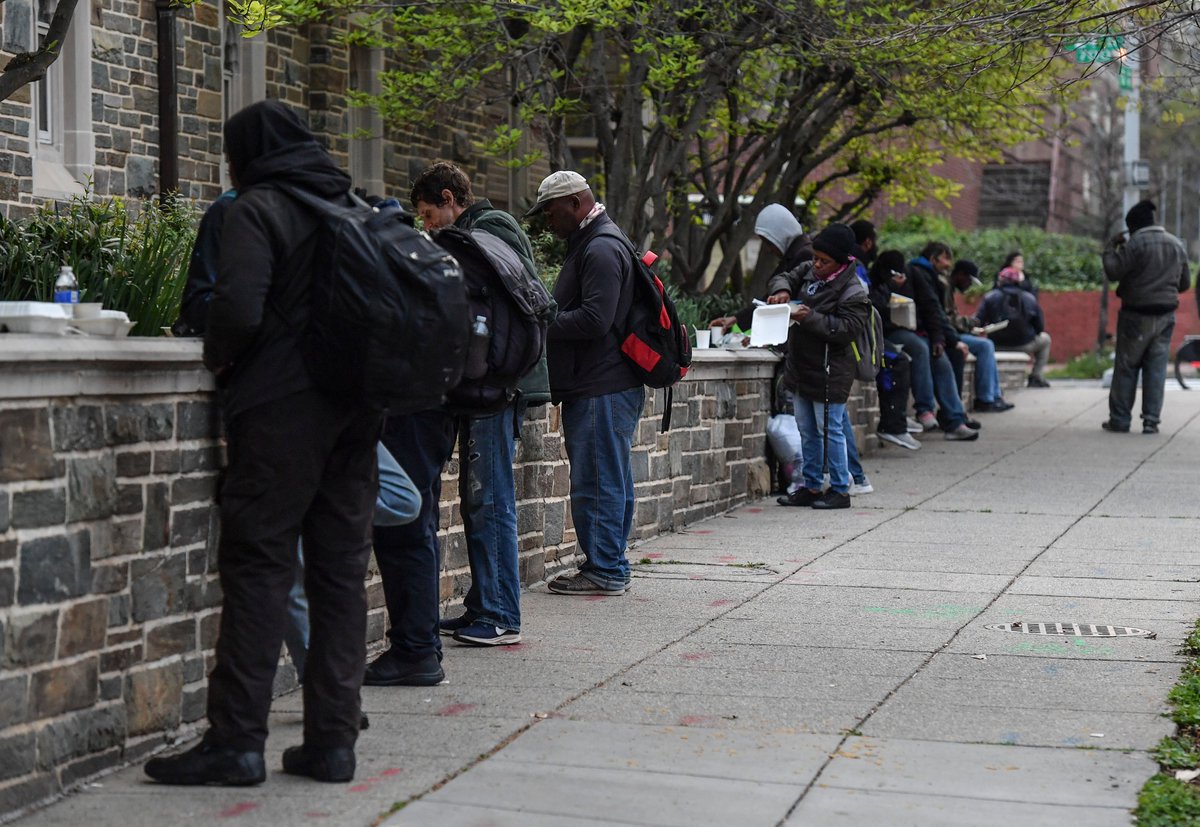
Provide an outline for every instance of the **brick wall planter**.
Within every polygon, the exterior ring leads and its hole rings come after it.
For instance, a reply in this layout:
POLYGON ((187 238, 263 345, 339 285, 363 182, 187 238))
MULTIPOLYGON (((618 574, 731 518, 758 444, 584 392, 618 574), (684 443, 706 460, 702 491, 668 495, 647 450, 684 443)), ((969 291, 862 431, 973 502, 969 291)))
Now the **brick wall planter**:
MULTIPOLYGON (((0 817, 51 797, 90 777, 193 734, 201 722, 221 599, 215 565, 217 518, 213 497, 222 451, 210 377, 199 362, 199 342, 164 339, 118 341, 4 335, 0 337, 0 817)), ((672 430, 658 434, 664 395, 649 394, 633 458, 639 498, 635 539, 670 531, 765 494, 769 486, 764 433, 777 357, 761 352, 706 351, 675 391, 672 430)), ((532 409, 525 423, 517 470, 523 580, 530 584, 572 563, 576 550, 568 503, 568 471, 555 407, 532 409)), ((455 459, 443 477, 443 600, 460 600, 470 583, 458 506, 455 459)), ((370 572, 370 640, 381 642, 386 624, 378 575, 370 572)), ((873 389, 853 399, 860 444, 875 425, 877 409, 873 389)), ((291 689, 294 673, 285 661, 277 689, 291 689)))

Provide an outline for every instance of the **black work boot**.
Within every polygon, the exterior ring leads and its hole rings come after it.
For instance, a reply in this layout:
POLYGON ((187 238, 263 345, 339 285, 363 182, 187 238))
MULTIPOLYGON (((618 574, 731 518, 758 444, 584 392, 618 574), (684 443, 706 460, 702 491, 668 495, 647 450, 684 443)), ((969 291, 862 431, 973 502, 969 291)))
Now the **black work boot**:
POLYGON ((228 750, 203 741, 199 745, 185 752, 173 756, 153 758, 145 764, 144 771, 149 777, 163 784, 182 785, 250 786, 262 783, 266 776, 263 752, 228 750))

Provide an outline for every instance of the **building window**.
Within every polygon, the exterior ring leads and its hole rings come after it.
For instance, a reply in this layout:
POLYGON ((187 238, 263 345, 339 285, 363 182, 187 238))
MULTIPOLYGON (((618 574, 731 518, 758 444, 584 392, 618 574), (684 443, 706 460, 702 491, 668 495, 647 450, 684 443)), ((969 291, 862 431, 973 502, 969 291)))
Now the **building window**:
POLYGON ((1003 164, 990 164, 983 167, 979 204, 978 223, 979 227, 1001 227, 1014 225, 1031 226, 1045 228, 1049 217, 1050 167, 1049 162, 1014 162, 1003 164))
MULTIPOLYGON (((91 13, 89 0, 80 0, 74 12, 71 24, 59 48, 59 56, 33 89, 33 191, 35 196, 61 198, 83 193, 94 168, 94 141, 91 118, 91 13)), ((39 46, 43 46, 58 0, 38 0, 32 33, 39 46)))

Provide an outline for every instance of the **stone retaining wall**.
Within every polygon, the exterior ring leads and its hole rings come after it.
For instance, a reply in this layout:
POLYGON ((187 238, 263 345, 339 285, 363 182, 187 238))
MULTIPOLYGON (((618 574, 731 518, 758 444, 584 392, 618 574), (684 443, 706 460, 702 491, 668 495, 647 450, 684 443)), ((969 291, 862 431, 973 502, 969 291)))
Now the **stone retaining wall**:
MULTIPOLYGON (((85 779, 191 735, 203 719, 207 673, 211 665, 221 598, 215 566, 217 516, 213 498, 222 451, 210 377, 199 364, 200 343, 165 339, 116 341, 3 335, 0 346, 0 817, 53 796, 85 779)), ((658 434, 664 394, 649 394, 633 457, 639 502, 634 532, 637 539, 676 529, 764 494, 769 486, 764 434, 776 357, 762 352, 700 352, 690 375, 675 389, 672 429, 658 434)), ((517 471, 523 581, 530 584, 572 563, 576 550, 568 503, 568 470, 554 407, 533 408, 524 426, 517 471)), ((469 584, 454 460, 443 477, 443 601, 460 600, 469 584)), ((386 623, 377 571, 369 579, 371 643, 381 641, 386 623)), ((876 417, 873 389, 855 400, 861 444, 876 417)), ((277 685, 280 692, 294 685, 294 674, 285 660, 277 685)))

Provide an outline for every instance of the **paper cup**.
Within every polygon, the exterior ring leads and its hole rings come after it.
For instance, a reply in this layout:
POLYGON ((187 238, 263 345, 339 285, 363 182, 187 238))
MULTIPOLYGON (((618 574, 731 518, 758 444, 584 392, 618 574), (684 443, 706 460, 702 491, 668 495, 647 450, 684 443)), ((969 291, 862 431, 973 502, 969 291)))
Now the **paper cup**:
POLYGON ((711 339, 711 332, 707 329, 698 329, 695 331, 696 345, 696 349, 706 349, 710 347, 711 339))

